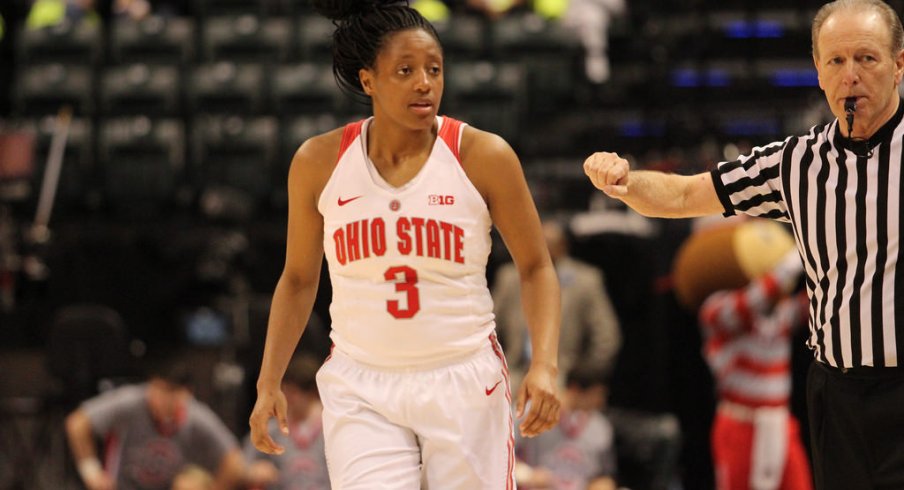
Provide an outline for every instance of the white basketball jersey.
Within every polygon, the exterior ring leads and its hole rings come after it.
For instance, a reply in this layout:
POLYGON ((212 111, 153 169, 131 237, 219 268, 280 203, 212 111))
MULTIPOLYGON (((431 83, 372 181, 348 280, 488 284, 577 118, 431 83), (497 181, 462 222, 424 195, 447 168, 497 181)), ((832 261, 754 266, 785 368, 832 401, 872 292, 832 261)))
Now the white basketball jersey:
POLYGON ((335 347, 357 361, 381 367, 428 366, 472 353, 485 346, 494 328, 491 297, 487 286, 485 270, 491 244, 491 221, 486 204, 461 167, 458 153, 462 123, 447 117, 438 117, 438 135, 426 163, 412 180, 400 187, 392 187, 381 177, 367 156, 367 128, 371 119, 350 124, 345 129, 336 166, 319 199, 318 208, 324 219, 324 250, 328 262, 333 294, 331 306, 332 337, 335 347))

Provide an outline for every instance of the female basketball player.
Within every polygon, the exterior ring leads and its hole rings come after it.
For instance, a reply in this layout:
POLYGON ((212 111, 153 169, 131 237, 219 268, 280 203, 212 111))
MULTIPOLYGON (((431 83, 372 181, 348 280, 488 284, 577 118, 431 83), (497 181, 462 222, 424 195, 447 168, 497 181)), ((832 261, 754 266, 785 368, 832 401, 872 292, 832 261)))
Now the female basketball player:
POLYGON ((319 11, 337 24, 333 39, 334 72, 340 87, 370 98, 374 116, 307 140, 296 153, 289 174, 289 216, 286 264, 274 294, 256 402, 250 421, 252 441, 259 450, 273 454, 283 451, 267 434, 267 420, 274 416, 285 429, 286 401, 279 389, 281 378, 308 319, 316 293, 322 258, 326 254, 333 291, 331 307, 333 351, 317 375, 323 405, 324 433, 331 484, 334 489, 416 488, 500 489, 513 487, 513 426, 509 385, 503 354, 495 338, 491 299, 484 276, 493 224, 499 229, 520 272, 524 307, 532 341, 532 364, 518 392, 516 414, 522 434, 530 438, 556 425, 560 408, 555 387, 559 308, 558 282, 544 243, 538 216, 515 153, 502 138, 437 114, 443 92, 443 51, 434 28, 416 11, 397 1, 338 0, 315 2, 319 11))

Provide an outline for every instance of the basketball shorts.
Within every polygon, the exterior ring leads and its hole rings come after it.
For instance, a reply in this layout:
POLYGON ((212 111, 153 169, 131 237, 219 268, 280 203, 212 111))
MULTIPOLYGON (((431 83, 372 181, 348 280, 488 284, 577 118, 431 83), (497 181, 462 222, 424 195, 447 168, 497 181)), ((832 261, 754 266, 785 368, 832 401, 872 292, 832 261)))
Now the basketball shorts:
POLYGON ((448 364, 423 368, 382 368, 359 363, 336 349, 317 373, 317 384, 323 404, 324 433, 328 468, 333 490, 421 489, 440 490, 514 490, 514 438, 509 381, 502 351, 493 334, 480 351, 448 364))

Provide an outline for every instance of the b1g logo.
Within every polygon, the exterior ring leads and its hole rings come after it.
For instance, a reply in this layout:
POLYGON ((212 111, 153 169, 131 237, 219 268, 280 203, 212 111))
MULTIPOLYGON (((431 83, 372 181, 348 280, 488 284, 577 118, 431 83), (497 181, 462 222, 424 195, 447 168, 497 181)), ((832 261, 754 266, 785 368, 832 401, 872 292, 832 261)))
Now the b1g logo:
POLYGON ((428 195, 428 205, 454 205, 454 196, 450 195, 438 195, 434 194, 432 195, 428 195))

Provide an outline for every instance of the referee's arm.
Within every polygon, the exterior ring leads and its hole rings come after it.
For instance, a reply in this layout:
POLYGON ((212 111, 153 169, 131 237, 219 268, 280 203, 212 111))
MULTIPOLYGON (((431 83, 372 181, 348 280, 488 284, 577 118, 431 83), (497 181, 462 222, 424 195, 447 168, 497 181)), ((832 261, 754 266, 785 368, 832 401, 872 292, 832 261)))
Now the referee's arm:
POLYGON ((689 176, 651 171, 630 171, 627 161, 614 153, 598 152, 587 158, 584 163, 584 172, 595 186, 609 196, 621 200, 640 214, 650 217, 673 218, 687 218, 722 213, 725 209, 716 192, 711 173, 707 172, 689 176))

